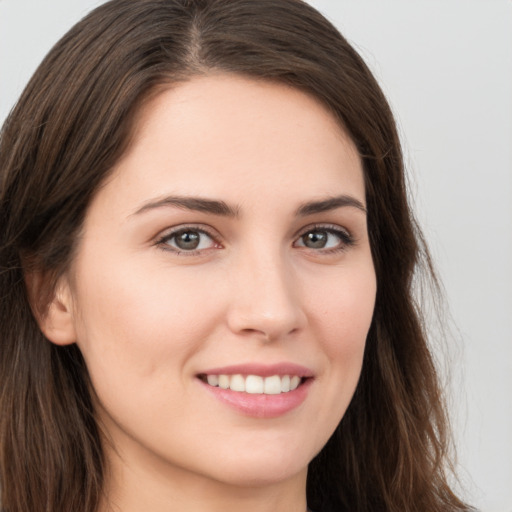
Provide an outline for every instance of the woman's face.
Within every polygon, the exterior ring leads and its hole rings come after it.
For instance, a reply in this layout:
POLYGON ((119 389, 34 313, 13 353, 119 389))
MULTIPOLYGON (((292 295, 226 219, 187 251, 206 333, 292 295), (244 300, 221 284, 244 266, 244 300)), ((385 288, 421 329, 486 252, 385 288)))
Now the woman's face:
POLYGON ((98 416, 116 449, 108 456, 136 472, 167 472, 175 478, 191 476, 225 483, 254 486, 305 476, 307 465, 327 441, 347 409, 360 375, 365 341, 373 313, 376 283, 367 232, 363 172, 355 147, 328 111, 310 96, 288 87, 223 74, 193 79, 160 94, 143 108, 131 147, 90 205, 74 263, 63 285, 76 341, 84 356, 97 398, 98 416))

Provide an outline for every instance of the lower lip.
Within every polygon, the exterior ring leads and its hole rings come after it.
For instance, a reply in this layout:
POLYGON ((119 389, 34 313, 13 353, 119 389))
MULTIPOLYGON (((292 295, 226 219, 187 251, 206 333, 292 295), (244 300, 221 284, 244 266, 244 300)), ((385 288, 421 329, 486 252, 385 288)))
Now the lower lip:
POLYGON ((313 379, 309 378, 293 391, 273 395, 261 394, 252 394, 243 392, 239 392, 212 386, 204 382, 200 381, 215 398, 245 415, 257 418, 275 418, 283 415, 297 408, 305 401, 311 384, 313 379))

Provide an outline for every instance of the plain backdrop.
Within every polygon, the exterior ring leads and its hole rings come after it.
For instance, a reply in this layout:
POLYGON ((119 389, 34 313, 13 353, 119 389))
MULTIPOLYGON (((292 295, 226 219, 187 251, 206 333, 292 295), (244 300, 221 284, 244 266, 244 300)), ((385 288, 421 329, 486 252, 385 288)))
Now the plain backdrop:
MULTIPOLYGON (((375 73, 390 101, 400 128, 411 185, 411 195, 444 283, 453 324, 449 364, 452 377, 450 406, 454 422, 464 496, 484 512, 512 512, 512 103, 512 2, 508 0, 311 0, 342 32, 355 46, 375 73)), ((58 38, 89 10, 102 2, 97 0, 0 0, 0 123, 4 120, 36 66, 58 38)))

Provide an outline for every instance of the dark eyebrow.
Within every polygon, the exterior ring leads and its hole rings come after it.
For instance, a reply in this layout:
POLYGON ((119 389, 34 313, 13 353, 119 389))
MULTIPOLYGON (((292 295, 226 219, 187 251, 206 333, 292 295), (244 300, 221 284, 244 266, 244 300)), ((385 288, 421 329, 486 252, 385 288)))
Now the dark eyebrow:
POLYGON ((151 201, 143 205, 142 207, 135 211, 134 215, 140 214, 147 211, 164 207, 172 206, 184 209, 208 213, 215 215, 231 217, 238 217, 238 208, 233 208, 228 205, 224 201, 194 197, 182 196, 169 196, 157 200, 151 201))
POLYGON ((357 199, 351 196, 345 195, 338 196, 316 201, 308 202, 301 205, 297 210, 296 214, 299 216, 306 216, 331 210, 342 207, 353 207, 358 209, 366 214, 367 211, 365 206, 357 199))

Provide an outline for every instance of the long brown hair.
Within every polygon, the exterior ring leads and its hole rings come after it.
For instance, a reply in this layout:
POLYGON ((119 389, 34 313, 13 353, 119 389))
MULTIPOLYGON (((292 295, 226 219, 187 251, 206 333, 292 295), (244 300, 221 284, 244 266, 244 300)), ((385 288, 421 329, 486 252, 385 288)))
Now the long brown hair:
POLYGON ((58 347, 43 337, 32 309, 43 310, 53 293, 53 283, 68 268, 90 199, 128 146, 137 110, 155 90, 215 70, 288 84, 316 97, 331 111, 356 144, 364 164, 369 233, 378 286, 375 312, 368 337, 361 378, 350 406, 331 439, 309 466, 307 489, 308 506, 317 511, 375 512, 452 511, 467 509, 447 484, 448 428, 439 385, 425 335, 422 317, 413 299, 412 282, 419 263, 429 260, 408 205, 401 150, 392 114, 377 83, 358 54, 325 18, 300 0, 114 0, 97 8, 68 32, 44 59, 2 128, 0 143, 0 468, 2 512, 95 512, 102 492, 104 476, 103 450, 91 399, 86 367, 77 346, 58 347), (24 282, 24 273, 34 270, 45 276, 45 293, 31 306, 24 282))

